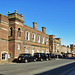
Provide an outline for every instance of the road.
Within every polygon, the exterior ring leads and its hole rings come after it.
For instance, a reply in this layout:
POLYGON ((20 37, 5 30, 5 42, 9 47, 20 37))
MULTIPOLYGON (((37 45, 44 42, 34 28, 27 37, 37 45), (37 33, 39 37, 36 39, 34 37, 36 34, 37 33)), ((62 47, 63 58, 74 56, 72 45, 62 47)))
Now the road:
POLYGON ((0 64, 0 75, 66 75, 71 71, 75 69, 75 59, 57 59, 57 60, 43 61, 44 62, 39 61, 35 62, 23 63, 16 63, 4 64, 0 64))

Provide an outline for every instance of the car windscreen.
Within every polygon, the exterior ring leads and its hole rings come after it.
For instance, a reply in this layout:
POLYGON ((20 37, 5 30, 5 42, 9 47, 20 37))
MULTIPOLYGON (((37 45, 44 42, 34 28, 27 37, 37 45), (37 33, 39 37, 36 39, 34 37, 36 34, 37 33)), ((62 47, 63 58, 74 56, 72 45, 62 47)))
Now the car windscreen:
POLYGON ((18 56, 33 56, 30 54, 21 54, 18 56))
POLYGON ((21 54, 18 56, 22 56, 22 57, 26 55, 22 54, 21 54))
POLYGON ((36 54, 36 56, 40 54, 37 53, 34 53, 34 57, 36 54))

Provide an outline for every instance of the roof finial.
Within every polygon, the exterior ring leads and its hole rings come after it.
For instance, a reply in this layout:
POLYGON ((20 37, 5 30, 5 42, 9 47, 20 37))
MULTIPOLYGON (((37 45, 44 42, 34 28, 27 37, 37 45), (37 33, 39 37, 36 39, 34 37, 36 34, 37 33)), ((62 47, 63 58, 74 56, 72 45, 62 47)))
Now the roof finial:
POLYGON ((8 14, 10 14, 10 11, 8 11, 8 14))
POLYGON ((23 17, 23 13, 21 13, 22 18, 23 17))
POLYGON ((17 10, 15 10, 15 13, 17 13, 17 10))

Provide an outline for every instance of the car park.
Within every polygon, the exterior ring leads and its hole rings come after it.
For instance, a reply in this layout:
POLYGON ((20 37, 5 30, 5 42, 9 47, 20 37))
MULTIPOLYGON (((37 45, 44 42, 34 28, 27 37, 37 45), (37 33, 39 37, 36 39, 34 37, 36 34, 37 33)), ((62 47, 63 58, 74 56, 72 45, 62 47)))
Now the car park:
POLYGON ((25 62, 26 63, 30 61, 34 61, 35 63, 36 60, 37 59, 30 54, 28 54, 22 53, 24 54, 20 54, 18 58, 18 61, 16 62, 25 62))
POLYGON ((36 60, 44 61, 42 60, 50 60, 51 56, 50 58, 50 54, 42 53, 34 53, 34 57, 36 58, 36 60))

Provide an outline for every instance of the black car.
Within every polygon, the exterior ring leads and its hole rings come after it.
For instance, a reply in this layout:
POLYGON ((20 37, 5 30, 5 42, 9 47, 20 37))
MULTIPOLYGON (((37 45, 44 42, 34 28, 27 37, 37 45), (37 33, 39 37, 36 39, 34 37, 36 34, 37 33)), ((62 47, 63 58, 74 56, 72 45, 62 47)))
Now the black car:
POLYGON ((51 58, 55 58, 55 55, 52 53, 50 53, 51 58))
POLYGON ((36 60, 44 61, 42 60, 50 60, 51 56, 50 58, 50 54, 40 53, 34 53, 34 57, 36 58, 36 60))
POLYGON ((37 61, 35 60, 37 59, 30 54, 20 54, 18 58, 18 62, 25 62, 26 63, 30 61, 37 61))
POLYGON ((62 58, 62 55, 55 55, 55 58, 62 58))

